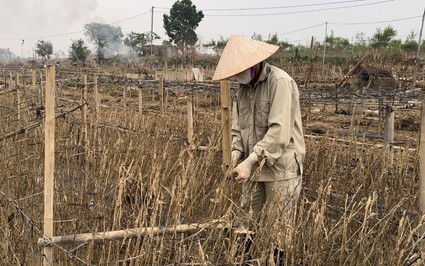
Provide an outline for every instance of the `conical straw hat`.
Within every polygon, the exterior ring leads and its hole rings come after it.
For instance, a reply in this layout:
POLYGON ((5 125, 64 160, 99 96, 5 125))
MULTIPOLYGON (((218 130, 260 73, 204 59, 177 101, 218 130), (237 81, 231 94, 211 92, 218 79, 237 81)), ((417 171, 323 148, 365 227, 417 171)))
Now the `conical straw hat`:
POLYGON ((224 49, 214 74, 213 80, 220 80, 228 78, 241 72, 263 61, 271 56, 278 50, 279 46, 274 45, 244 37, 235 35, 232 35, 229 39, 224 49))

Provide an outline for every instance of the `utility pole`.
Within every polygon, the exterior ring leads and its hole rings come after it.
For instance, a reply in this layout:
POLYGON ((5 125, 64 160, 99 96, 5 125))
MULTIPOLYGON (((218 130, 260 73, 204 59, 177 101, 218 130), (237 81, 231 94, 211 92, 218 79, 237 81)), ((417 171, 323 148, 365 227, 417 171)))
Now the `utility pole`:
POLYGON ((152 6, 151 15, 151 37, 150 35, 151 39, 150 37, 151 49, 150 53, 152 56, 153 52, 153 22, 154 10, 154 6, 152 6))
POLYGON ((424 12, 423 14, 421 28, 419 33, 419 37, 418 46, 417 52, 415 60, 414 72, 414 76, 413 74, 414 81, 416 81, 416 75, 417 63, 418 65, 420 51, 423 28, 424 24, 425 16, 425 9, 424 7, 424 12))

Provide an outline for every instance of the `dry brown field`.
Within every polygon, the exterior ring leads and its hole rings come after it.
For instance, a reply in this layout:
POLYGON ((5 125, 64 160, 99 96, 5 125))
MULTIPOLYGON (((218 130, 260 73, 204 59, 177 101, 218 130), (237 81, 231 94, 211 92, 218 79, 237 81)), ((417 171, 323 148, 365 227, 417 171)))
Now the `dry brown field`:
MULTIPOLYGON (((377 79, 376 86, 363 85, 353 78, 346 86, 336 89, 335 84, 344 77, 337 74, 326 82, 330 87, 320 83, 320 75, 312 76, 309 85, 305 87, 300 72, 290 68, 300 87, 302 110, 307 151, 304 168, 303 185, 295 220, 288 222, 283 218, 259 227, 249 256, 241 256, 238 251, 248 217, 239 207, 240 185, 228 179, 222 165, 220 83, 164 80, 165 102, 163 112, 159 108, 158 80, 145 80, 102 72, 96 73, 100 95, 100 110, 96 110, 94 100, 94 73, 88 71, 87 95, 83 94, 82 72, 59 69, 56 74, 56 88, 54 216, 54 236, 60 236, 87 233, 94 236, 109 231, 127 230, 123 237, 105 237, 99 240, 59 243, 45 241, 54 248, 54 265, 241 265, 249 260, 252 265, 274 265, 269 259, 276 242, 286 250, 286 265, 422 265, 424 256, 418 228, 424 224, 424 218, 418 210, 419 161, 418 156, 422 90, 408 81, 377 79), (394 108, 394 141, 389 150, 384 146, 385 118, 385 105, 394 108), (194 141, 188 146, 188 130, 187 99, 193 99, 194 141), (131 228, 149 228, 144 233, 128 234, 131 228), (142 114, 139 110, 139 91, 143 96, 142 114), (184 232, 178 232, 182 225, 193 225, 184 232), (81 114, 85 105, 87 109, 86 119, 81 114)), ((37 71, 36 86, 31 86, 31 71, 27 69, 3 69, 0 73, 0 252, 0 265, 42 265, 44 247, 36 242, 43 238, 44 184, 44 102, 45 70, 37 71), (10 71, 22 75, 16 87, 14 74, 10 87, 10 71)), ((276 204, 277 211, 284 208, 276 204)))

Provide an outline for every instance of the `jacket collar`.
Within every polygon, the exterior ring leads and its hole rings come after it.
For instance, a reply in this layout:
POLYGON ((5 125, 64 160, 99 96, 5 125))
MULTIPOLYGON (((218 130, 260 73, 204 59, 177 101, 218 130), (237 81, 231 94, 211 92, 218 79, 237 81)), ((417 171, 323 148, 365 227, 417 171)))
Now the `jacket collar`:
POLYGON ((267 62, 263 61, 261 64, 261 70, 259 74, 259 77, 257 81, 254 85, 255 86, 260 82, 265 80, 267 78, 270 71, 270 66, 267 62))
POLYGON ((263 61, 262 63, 261 61, 261 69, 259 75, 259 77, 254 85, 253 85, 250 83, 245 85, 241 84, 240 87, 243 88, 243 87, 254 88, 256 87, 258 83, 263 81, 266 80, 270 71, 270 64, 266 63, 268 62, 263 61))

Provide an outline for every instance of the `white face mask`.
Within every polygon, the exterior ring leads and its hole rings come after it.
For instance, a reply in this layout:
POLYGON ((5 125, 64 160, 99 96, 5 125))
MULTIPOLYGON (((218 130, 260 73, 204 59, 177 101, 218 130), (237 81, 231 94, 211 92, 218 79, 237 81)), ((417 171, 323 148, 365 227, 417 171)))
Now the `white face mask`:
POLYGON ((234 76, 237 81, 242 84, 249 84, 253 78, 252 79, 251 72, 251 68, 248 69, 234 76))

